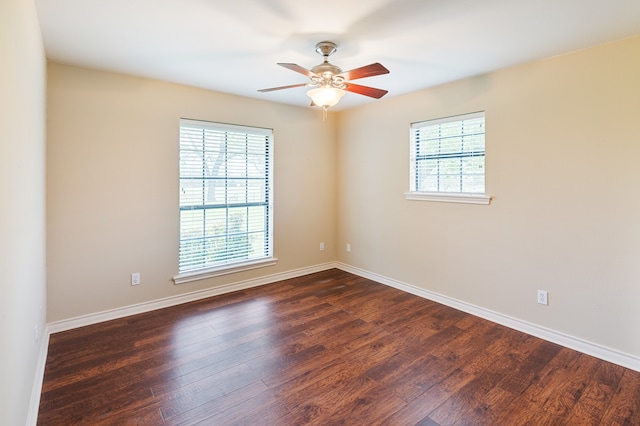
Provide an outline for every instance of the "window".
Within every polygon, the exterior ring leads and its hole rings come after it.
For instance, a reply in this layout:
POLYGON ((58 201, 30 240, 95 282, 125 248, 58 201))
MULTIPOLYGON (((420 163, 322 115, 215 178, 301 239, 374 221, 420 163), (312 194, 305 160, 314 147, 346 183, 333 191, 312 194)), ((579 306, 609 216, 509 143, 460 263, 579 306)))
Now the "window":
POLYGON ((273 133, 271 129, 265 129, 182 119, 180 123, 180 193, 179 197, 180 221, 179 254, 179 275, 173 279, 178 283, 276 263, 272 256, 272 153, 273 133))
POLYGON ((463 115, 419 122, 411 124, 410 192, 406 194, 408 199, 415 199, 488 204, 490 197, 485 196, 485 122, 484 111, 463 115))

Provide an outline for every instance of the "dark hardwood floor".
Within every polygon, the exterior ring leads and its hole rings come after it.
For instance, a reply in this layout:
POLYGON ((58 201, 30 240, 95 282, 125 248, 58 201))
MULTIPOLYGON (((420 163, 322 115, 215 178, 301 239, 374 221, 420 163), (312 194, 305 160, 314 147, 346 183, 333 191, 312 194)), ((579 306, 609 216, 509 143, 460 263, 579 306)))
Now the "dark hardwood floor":
POLYGON ((38 421, 41 425, 380 425, 640 425, 640 373, 592 357, 339 270, 333 270, 51 335, 38 421))

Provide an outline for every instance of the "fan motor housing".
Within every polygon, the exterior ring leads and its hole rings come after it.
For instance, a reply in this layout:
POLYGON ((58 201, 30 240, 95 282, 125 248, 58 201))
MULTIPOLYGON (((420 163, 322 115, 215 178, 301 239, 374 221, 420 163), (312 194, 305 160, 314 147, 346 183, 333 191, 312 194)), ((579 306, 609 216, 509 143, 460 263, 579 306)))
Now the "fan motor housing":
POLYGON ((339 74, 342 72, 341 68, 332 64, 328 62, 323 63, 315 66, 310 70, 314 73, 320 75, 327 75, 325 74, 335 75, 339 74))

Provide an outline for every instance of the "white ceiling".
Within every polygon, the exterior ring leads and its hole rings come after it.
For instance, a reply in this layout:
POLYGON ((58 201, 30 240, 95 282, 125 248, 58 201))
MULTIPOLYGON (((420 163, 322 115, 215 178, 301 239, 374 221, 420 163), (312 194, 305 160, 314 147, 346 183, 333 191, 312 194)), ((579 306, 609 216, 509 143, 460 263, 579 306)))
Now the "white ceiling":
MULTIPOLYGON (((304 87, 259 94, 258 89, 306 82, 306 77, 276 65, 277 62, 293 62, 309 69, 323 60, 313 49, 317 41, 328 40, 338 43, 338 50, 329 60, 346 71, 378 61, 386 66, 391 74, 356 80, 360 84, 389 90, 389 97, 521 63, 556 55, 640 34, 640 0, 265 0, 35 0, 48 58, 57 62, 153 78, 260 99, 303 106, 310 105, 304 87)), ((376 101, 360 95, 348 93, 337 107, 345 108, 376 101)))

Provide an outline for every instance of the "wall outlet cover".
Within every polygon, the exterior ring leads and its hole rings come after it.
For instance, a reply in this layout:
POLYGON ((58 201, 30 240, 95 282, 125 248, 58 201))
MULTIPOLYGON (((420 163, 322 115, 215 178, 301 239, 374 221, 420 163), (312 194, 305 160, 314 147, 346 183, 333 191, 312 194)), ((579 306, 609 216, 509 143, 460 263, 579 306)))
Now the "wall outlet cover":
POLYGON ((537 303, 540 304, 544 305, 548 305, 548 295, 547 291, 542 290, 538 290, 537 297, 537 303))

